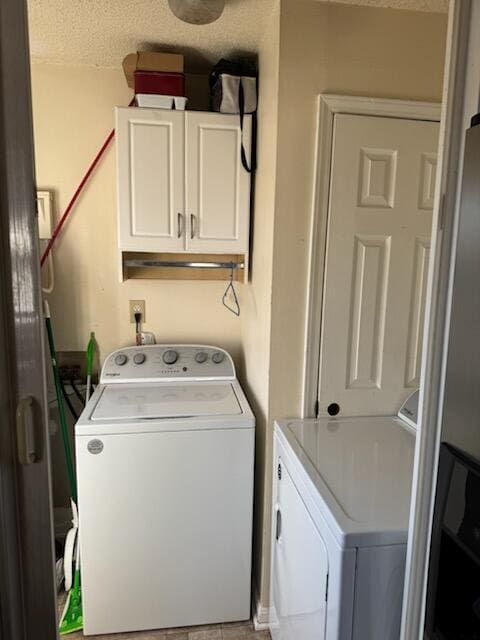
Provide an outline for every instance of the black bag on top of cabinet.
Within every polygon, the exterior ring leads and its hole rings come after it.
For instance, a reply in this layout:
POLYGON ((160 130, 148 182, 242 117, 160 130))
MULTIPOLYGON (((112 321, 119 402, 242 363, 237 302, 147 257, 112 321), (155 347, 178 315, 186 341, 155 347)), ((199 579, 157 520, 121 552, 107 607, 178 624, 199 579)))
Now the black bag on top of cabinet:
POLYGON ((233 62, 222 58, 214 67, 210 75, 210 86, 212 109, 218 112, 229 114, 239 114, 241 131, 243 136, 244 114, 253 114, 252 121, 252 147, 251 162, 249 167, 243 141, 241 147, 241 158, 244 169, 251 174, 256 168, 256 121, 257 99, 257 71, 255 65, 249 61, 233 62))

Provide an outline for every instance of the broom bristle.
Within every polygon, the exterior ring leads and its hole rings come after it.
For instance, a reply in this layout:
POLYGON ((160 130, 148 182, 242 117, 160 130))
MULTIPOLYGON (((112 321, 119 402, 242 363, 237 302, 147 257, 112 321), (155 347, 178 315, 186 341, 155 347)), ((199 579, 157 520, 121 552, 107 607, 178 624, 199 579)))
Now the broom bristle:
POLYGON ((83 629, 83 615, 82 606, 81 591, 79 587, 74 586, 69 592, 60 623, 59 628, 60 635, 66 635, 83 629))

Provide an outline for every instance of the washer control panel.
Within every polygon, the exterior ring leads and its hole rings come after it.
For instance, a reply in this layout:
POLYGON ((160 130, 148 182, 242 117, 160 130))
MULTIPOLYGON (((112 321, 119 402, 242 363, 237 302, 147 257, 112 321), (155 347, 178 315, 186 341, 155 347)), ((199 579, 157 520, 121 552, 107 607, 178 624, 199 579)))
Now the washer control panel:
POLYGON ((231 356, 224 350, 218 347, 199 345, 149 345, 151 346, 128 347, 114 352, 108 356, 103 365, 100 383, 129 382, 150 380, 161 381, 180 379, 184 380, 213 379, 235 379, 235 368, 231 356))

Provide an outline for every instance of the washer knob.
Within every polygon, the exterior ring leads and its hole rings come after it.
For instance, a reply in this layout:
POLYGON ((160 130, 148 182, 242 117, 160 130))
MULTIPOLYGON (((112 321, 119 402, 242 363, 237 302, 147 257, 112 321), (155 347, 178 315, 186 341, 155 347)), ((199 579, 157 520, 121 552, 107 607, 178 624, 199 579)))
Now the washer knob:
POLYGON ((204 363, 206 362, 208 358, 208 354, 205 352, 199 351, 201 352, 197 352, 195 356, 195 361, 200 364, 204 363))
POLYGON ((144 363, 146 359, 146 357, 144 353, 137 353, 133 356, 133 360, 136 365, 140 365, 144 363))
POLYGON ((215 352, 212 356, 212 360, 215 364, 219 364, 222 363, 225 357, 224 353, 220 352, 215 352))
POLYGON ((168 350, 164 352, 163 356, 163 360, 165 364, 170 365, 174 364, 177 362, 178 358, 178 353, 174 350, 168 350))
POLYGON ((128 360, 127 356, 124 354, 119 354, 115 357, 114 361, 117 366, 122 366, 126 364, 128 360))

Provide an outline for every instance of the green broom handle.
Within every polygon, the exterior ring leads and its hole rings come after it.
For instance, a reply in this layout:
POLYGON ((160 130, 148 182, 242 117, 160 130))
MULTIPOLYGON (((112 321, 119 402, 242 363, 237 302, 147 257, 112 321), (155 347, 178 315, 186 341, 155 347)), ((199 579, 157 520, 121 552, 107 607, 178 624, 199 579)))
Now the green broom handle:
POLYGON ((71 449, 69 437, 63 402, 61 387, 60 376, 58 368, 53 333, 48 304, 45 300, 44 306, 45 310, 45 319, 50 353, 53 372, 60 422, 66 461, 67 472, 71 496, 74 502, 77 503, 77 490, 71 449))

